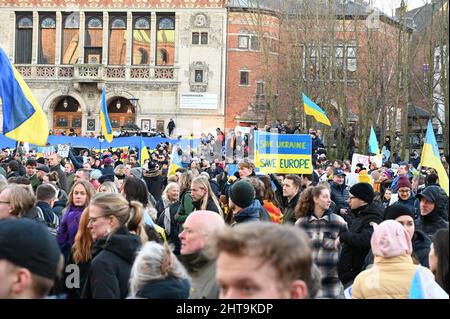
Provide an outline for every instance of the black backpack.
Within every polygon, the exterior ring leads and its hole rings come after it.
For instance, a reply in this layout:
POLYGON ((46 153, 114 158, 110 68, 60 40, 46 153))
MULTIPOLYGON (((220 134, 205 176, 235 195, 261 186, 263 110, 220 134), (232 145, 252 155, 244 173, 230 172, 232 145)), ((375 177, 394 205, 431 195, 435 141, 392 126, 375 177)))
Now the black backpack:
POLYGON ((39 206, 36 206, 36 207, 38 211, 38 217, 45 222, 47 226, 50 233, 56 237, 58 228, 59 228, 60 222, 58 217, 53 211, 52 214, 52 220, 53 221, 49 222, 46 220, 42 210, 39 206))

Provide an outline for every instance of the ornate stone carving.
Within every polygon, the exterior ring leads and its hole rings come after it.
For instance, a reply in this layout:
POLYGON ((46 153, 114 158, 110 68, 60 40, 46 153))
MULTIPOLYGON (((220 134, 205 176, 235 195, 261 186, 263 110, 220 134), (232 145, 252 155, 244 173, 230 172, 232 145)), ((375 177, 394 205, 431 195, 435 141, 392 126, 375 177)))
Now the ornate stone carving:
POLYGON ((125 68, 123 67, 108 67, 106 71, 107 73, 107 77, 110 78, 125 78, 125 68))
POLYGON ((24 77, 31 77, 32 75, 32 67, 30 66, 16 66, 16 68, 20 74, 24 77))
POLYGON ((190 91, 195 92, 206 92, 208 85, 208 80, 213 77, 213 72, 209 70, 209 66, 206 62, 200 61, 195 61, 189 65, 189 71, 185 71, 185 76, 189 78, 190 91))
POLYGON ((147 67, 143 68, 139 68, 135 67, 130 69, 130 77, 134 79, 150 79, 150 69, 147 67))
POLYGON ((192 28, 209 28, 210 24, 210 19, 206 14, 202 13, 196 13, 190 17, 190 24, 192 28))
POLYGON ((74 67, 59 67, 58 76, 60 78, 72 78, 74 74, 74 67))
POLYGON ((44 66, 46 67, 41 66, 37 66, 36 69, 36 77, 44 77, 46 78, 51 77, 55 77, 55 67, 53 66, 44 66))
POLYGON ((82 77, 98 77, 99 75, 99 68, 94 66, 79 66, 78 68, 79 76, 82 77))
POLYGON ((165 68, 155 68, 155 73, 154 78, 159 79, 173 79, 174 75, 174 71, 173 69, 165 68))

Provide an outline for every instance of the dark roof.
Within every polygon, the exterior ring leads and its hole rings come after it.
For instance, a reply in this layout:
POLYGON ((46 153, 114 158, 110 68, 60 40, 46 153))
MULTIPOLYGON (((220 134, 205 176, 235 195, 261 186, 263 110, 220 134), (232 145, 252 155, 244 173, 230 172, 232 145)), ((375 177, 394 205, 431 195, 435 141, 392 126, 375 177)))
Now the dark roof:
POLYGON ((429 112, 428 112, 420 107, 414 105, 410 103, 408 105, 408 117, 423 118, 429 118, 430 116, 429 112))
MULTIPOLYGON (((406 17, 409 21, 409 25, 413 28, 418 32, 422 32, 429 24, 431 21, 431 17, 433 13, 432 6, 433 4, 429 3, 422 6, 407 12, 406 17)), ((444 3, 449 0, 436 0, 435 5, 434 13, 438 12, 441 8, 444 3)))
MULTIPOLYGON (((259 10, 257 9, 274 12, 282 11, 286 11, 293 14, 307 14, 316 13, 320 15, 328 15, 330 11, 336 16, 360 16, 364 17, 369 15, 373 12, 370 8, 368 1, 360 0, 335 0, 331 1, 331 9, 329 0, 295 0, 297 1, 289 0, 229 0, 227 7, 232 10, 259 10)), ((380 11, 380 17, 394 23, 399 23, 399 19, 395 17, 391 17, 380 11)))

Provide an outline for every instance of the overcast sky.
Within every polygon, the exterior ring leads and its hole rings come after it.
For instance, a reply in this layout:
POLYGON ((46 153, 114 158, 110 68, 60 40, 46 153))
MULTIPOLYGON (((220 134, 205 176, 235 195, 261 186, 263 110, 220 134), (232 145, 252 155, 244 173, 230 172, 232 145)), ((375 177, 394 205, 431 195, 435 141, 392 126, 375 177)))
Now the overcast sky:
MULTIPOLYGON (((374 0, 374 6, 378 8, 386 14, 392 16, 395 11, 395 8, 399 7, 401 2, 401 0, 374 0)), ((427 3, 430 3, 430 0, 406 0, 408 11, 416 8, 422 6, 427 3)))

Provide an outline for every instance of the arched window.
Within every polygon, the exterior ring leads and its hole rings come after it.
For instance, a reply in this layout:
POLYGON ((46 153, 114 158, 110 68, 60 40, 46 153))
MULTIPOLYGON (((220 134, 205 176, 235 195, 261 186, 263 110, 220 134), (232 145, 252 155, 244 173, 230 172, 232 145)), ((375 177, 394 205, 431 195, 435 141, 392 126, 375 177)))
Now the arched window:
POLYGON ((159 30, 174 30, 175 26, 174 27, 174 22, 173 18, 165 17, 160 19, 158 27, 159 30))
POLYGON ((126 24, 125 20, 121 17, 114 17, 111 23, 111 29, 126 29, 126 24))
POLYGON ((158 53, 156 63, 158 65, 174 65, 175 47, 175 21, 173 17, 167 16, 159 16, 158 19, 157 42, 157 46, 156 51, 158 53))
POLYGON ((66 16, 64 20, 64 28, 67 29, 74 29, 74 28, 78 29, 80 25, 79 12, 74 12, 69 15, 66 16))
POLYGON ((31 17, 25 16, 20 18, 19 19, 17 23, 17 27, 20 28, 31 28, 33 27, 33 23, 31 17))
POLYGON ((54 18, 52 17, 46 17, 42 19, 41 23, 41 27, 42 29, 49 28, 56 28, 56 22, 54 18))
POLYGON ((102 21, 101 19, 96 17, 93 17, 89 19, 87 25, 89 29, 103 28, 102 27, 102 21))
POLYGON ((63 16, 62 42, 61 51, 62 49, 61 60, 62 64, 76 64, 78 61, 80 51, 79 42, 79 29, 80 23, 79 16, 79 12, 74 12, 63 16))
POLYGON ((134 21, 133 30, 133 50, 133 57, 132 61, 133 65, 144 65, 149 63, 150 61, 151 34, 150 29, 151 28, 150 21, 147 17, 140 16, 136 16, 134 21))
POLYGON ((16 40, 15 61, 16 64, 30 64, 32 58, 31 54, 32 50, 32 40, 33 26, 33 22, 31 14, 27 15, 18 16, 17 19, 16 40))
POLYGON ((102 26, 102 21, 101 17, 93 15, 94 16, 87 16, 86 19, 85 41, 84 54, 85 58, 84 62, 90 64, 101 63, 102 59, 103 32, 102 26))
POLYGON ((56 21, 55 16, 42 16, 40 20, 40 24, 38 46, 38 64, 55 64, 56 35, 56 21))
POLYGON ((134 29, 138 30, 145 29, 150 29, 150 23, 149 19, 148 19, 144 17, 140 17, 135 20, 134 29))
POLYGON ((124 65, 126 61, 126 22, 125 17, 121 16, 111 16, 111 21, 109 35, 109 49, 108 64, 115 65, 124 65))

